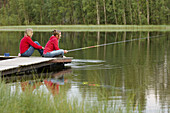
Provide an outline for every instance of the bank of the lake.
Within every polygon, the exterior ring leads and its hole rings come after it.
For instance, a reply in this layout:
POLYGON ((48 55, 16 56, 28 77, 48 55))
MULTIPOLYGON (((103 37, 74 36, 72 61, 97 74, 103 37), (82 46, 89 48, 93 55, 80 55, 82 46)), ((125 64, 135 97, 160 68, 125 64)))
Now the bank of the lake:
MULTIPOLYGON (((52 91, 47 92, 46 88, 51 86, 46 86, 42 83, 37 81, 36 84, 34 81, 34 85, 28 84, 24 84, 28 82, 22 82, 14 85, 12 84, 4 84, 6 83, 0 80, 0 112, 3 113, 21 113, 19 112, 25 113, 29 112, 34 113, 44 113, 48 112, 53 113, 92 113, 98 112, 102 113, 111 112, 117 112, 121 113, 126 112, 141 112, 140 107, 140 105, 136 105, 136 107, 133 107, 132 102, 135 94, 129 94, 129 98, 127 101, 127 105, 125 106, 118 103, 114 102, 112 104, 107 100, 106 100, 102 102, 88 102, 82 101, 84 102, 79 102, 77 98, 68 99, 66 93, 64 93, 63 88, 60 89, 60 94, 53 94, 52 91)), ((65 88, 66 88, 66 86, 62 86, 65 88)), ((50 87, 54 87, 56 86, 52 86, 50 87)))
POLYGON ((35 30, 33 31, 42 31, 40 32, 46 31, 50 31, 54 29, 58 29, 62 31, 78 32, 83 31, 92 31, 90 32, 99 31, 108 31, 106 32, 111 31, 170 31, 170 25, 23 25, 21 26, 0 26, 0 31, 23 31, 27 28, 31 28, 35 30))

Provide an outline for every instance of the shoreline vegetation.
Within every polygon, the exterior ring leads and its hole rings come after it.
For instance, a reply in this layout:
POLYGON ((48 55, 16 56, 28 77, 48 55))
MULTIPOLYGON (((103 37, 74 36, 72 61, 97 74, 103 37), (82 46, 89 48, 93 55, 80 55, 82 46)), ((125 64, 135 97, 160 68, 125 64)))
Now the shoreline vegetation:
POLYGON ((0 25, 169 25, 170 23, 169 18, 170 20, 170 0, 113 0, 0 0, 0 25))
POLYGON ((36 83, 33 85, 24 85, 24 81, 22 86, 21 84, 23 83, 11 84, 5 84, 5 81, 1 81, 1 78, 0 81, 0 102, 1 100, 0 107, 0 112, 3 113, 7 112, 10 113, 21 113, 19 112, 25 113, 29 112, 34 113, 44 113, 48 112, 53 113, 65 113, 63 112, 70 113, 86 113, 99 112, 103 113, 110 112, 117 112, 121 113, 126 112, 142 112, 139 104, 134 107, 133 105, 133 101, 132 101, 134 97, 130 94, 129 93, 130 97, 131 98, 126 101, 126 105, 122 104, 123 103, 110 102, 106 100, 102 102, 91 102, 79 101, 77 97, 73 97, 69 99, 67 98, 67 94, 65 94, 63 90, 68 88, 64 86, 60 89, 60 93, 55 95, 53 95, 52 90, 49 90, 49 92, 43 88, 45 88, 46 87, 40 88, 40 83, 36 83), (14 88, 11 87, 16 87, 14 88))
POLYGON ((26 28, 31 28, 35 31, 39 31, 43 32, 50 31, 54 29, 58 29, 62 31, 78 32, 85 31, 85 32, 87 31, 91 32, 90 31, 94 32, 97 31, 170 31, 170 25, 22 25, 20 26, 0 26, 0 31, 25 31, 26 28))

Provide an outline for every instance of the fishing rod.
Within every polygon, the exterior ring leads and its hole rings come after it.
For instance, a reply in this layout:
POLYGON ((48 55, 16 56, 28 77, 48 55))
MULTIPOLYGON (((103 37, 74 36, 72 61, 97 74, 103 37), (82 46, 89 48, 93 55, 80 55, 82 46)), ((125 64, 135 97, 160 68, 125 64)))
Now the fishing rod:
MULTIPOLYGON (((115 42, 103 44, 91 46, 87 47, 80 48, 68 50, 66 51, 70 52, 80 50, 82 50, 90 48, 98 47, 108 45, 116 44, 128 42, 139 40, 144 39, 149 39, 147 38, 149 37, 143 37, 145 38, 139 38, 127 40, 115 42)), ((149 38, 153 38, 162 36, 164 35, 157 35, 159 36, 154 36, 150 37, 149 38)))

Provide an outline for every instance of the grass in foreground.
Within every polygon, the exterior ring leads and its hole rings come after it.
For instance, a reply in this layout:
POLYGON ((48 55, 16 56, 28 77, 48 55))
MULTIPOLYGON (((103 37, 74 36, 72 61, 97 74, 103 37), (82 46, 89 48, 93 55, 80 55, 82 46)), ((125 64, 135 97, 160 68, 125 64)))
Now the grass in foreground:
POLYGON ((37 90, 36 92, 31 89, 30 86, 25 87, 25 89, 22 93, 21 90, 19 82, 18 84, 13 86, 6 84, 2 81, 0 79, 0 113, 47 113, 106 113, 115 112, 119 113, 124 112, 134 112, 131 107, 130 104, 125 108, 125 106, 122 106, 113 102, 114 105, 110 105, 109 106, 108 101, 98 102, 84 102, 86 101, 81 102, 76 98, 75 98, 72 100, 68 99, 66 93, 65 95, 64 91, 60 94, 55 96, 50 93, 43 92, 39 90, 40 91, 37 90))

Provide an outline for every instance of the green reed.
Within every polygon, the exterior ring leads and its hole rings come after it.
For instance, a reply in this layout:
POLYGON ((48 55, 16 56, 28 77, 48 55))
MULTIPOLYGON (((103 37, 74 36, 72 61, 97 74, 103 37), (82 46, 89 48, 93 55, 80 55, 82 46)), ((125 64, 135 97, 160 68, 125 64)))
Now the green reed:
MULTIPOLYGON (((106 100, 102 100, 102 99, 96 102, 88 101, 81 101, 77 98, 68 99, 67 95, 65 91, 67 88, 68 90, 70 86, 63 85, 60 89, 60 93, 55 95, 53 95, 49 89, 49 93, 40 90, 39 91, 40 87, 35 93, 30 85, 26 86, 24 91, 21 91, 21 83, 19 82, 14 85, 15 84, 5 84, 5 82, 1 80, 0 81, 0 112, 3 113, 48 113, 46 112, 53 113, 88 113, 97 112, 95 113, 117 112, 122 113, 126 111, 131 112, 137 111, 132 108, 131 102, 131 98, 133 101, 133 96, 129 95, 130 97, 127 102, 126 106, 123 105, 117 102, 106 100), (14 89, 10 88, 13 87, 14 89)), ((97 93, 102 97, 106 97, 107 94, 105 90, 101 87, 97 93)), ((36 87, 39 87, 39 83, 35 84, 36 87)), ((90 89, 93 90, 93 88, 90 89)))

